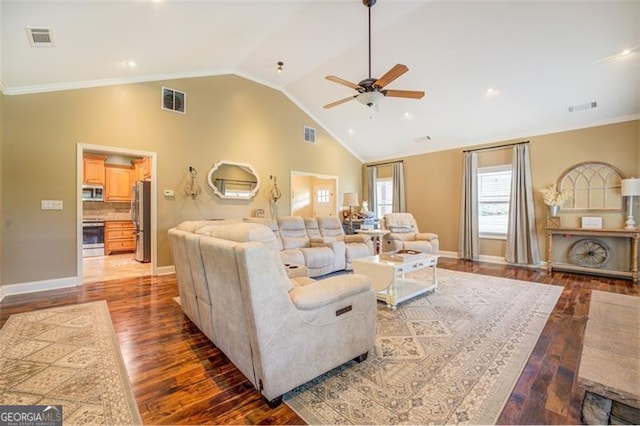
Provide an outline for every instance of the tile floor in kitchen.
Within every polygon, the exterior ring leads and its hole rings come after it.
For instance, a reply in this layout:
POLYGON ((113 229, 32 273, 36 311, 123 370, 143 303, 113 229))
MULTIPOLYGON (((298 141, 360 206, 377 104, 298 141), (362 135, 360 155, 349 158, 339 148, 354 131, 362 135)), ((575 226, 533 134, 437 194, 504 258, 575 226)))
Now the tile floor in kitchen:
POLYGON ((107 256, 88 257, 83 259, 83 282, 86 283, 141 276, 151 275, 151 263, 142 263, 135 261, 133 253, 126 253, 124 254, 118 254, 107 256))

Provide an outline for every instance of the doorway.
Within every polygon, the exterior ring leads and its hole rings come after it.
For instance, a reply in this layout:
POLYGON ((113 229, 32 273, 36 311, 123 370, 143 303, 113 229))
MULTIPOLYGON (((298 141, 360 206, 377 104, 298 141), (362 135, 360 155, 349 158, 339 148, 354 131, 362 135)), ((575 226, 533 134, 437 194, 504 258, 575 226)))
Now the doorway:
POLYGON ((338 214, 338 208, 336 197, 338 190, 338 177, 298 171, 291 171, 291 216, 313 217, 318 216, 333 216, 338 214))
POLYGON ((77 271, 78 281, 83 284, 92 282, 157 274, 157 212, 157 178, 157 156, 155 152, 143 151, 98 145, 77 144, 77 218, 78 240, 77 271), (132 183, 138 180, 146 180, 150 182, 150 219, 147 231, 150 235, 149 245, 151 253, 150 262, 140 262, 136 260, 135 250, 136 244, 136 228, 132 225, 130 196, 132 183), (85 162, 85 155, 104 159, 105 181, 110 179, 110 185, 103 184, 104 194, 102 201, 96 200, 84 201, 83 188, 88 186, 84 181, 93 172, 84 166, 92 167, 91 162, 85 162), (103 225, 104 251, 100 253, 87 251, 84 247, 86 243, 84 236, 84 225, 98 222, 103 225), (106 191, 107 185, 113 189, 107 195, 106 191), (123 178, 122 174, 126 174, 129 180, 123 178), (107 167, 111 173, 106 173, 107 167), (106 240, 108 236, 114 237, 106 240))

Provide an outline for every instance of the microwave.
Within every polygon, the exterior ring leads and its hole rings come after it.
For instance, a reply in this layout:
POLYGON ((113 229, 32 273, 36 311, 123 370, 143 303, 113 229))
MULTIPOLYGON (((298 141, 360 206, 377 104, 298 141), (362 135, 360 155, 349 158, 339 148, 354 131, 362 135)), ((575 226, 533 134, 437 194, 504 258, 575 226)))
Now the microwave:
POLYGON ((103 196, 103 186, 99 185, 82 185, 82 201, 104 201, 103 196))

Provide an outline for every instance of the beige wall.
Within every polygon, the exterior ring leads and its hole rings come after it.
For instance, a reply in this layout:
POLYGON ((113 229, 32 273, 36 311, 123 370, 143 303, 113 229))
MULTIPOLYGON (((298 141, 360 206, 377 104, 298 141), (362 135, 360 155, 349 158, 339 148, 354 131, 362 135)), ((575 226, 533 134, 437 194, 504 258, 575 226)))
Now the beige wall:
MULTIPOLYGON (((640 120, 622 123, 532 137, 509 141, 498 141, 487 146, 530 140, 533 184, 536 200, 537 233, 541 251, 541 257, 546 260, 546 249, 545 232, 547 209, 537 191, 542 187, 557 180, 565 170, 578 163, 588 161, 603 161, 611 164, 620 170, 625 177, 640 176, 640 120)), ((407 210, 417 218, 421 230, 439 233, 441 250, 457 252, 457 247, 463 148, 403 158, 404 162, 407 197, 407 210)), ((504 253, 504 240, 481 240, 480 245, 480 255, 503 257, 504 253)), ((510 162, 510 149, 483 153, 478 160, 480 165, 496 164, 505 159, 510 162)), ((623 213, 603 213, 605 226, 620 228, 623 224, 623 213)), ((563 225, 574 226, 578 224, 579 216, 562 214, 563 225)))
MULTIPOLYGON (((160 267, 172 264, 166 230, 186 219, 248 217, 255 208, 263 208, 269 216, 269 175, 274 175, 283 194, 290 194, 290 170, 339 176, 342 191, 359 191, 361 163, 280 92, 236 76, 228 75, 27 95, 5 96, 3 102, 2 184, 4 215, 2 272, 5 284, 28 282, 76 276, 76 182, 76 148, 79 143, 157 152, 158 210, 158 263, 160 267), (205 182, 208 171, 219 159, 251 164, 260 176, 262 187, 256 198, 250 201, 222 200, 212 194, 205 182), (187 115, 160 110, 160 92, 162 85, 187 92, 187 115), (195 201, 185 194, 184 188, 190 177, 188 166, 196 167, 202 193, 195 201), (40 211, 41 199, 63 200, 63 211, 40 211), (317 128, 317 145, 302 141, 303 124, 317 128), (163 189, 174 189, 176 196, 164 198, 163 189)), ((280 215, 287 215, 290 210, 290 198, 285 196, 278 201, 276 208, 280 215)))
POLYGON ((292 204, 292 215, 299 216, 308 217, 312 216, 313 211, 312 204, 312 181, 313 177, 309 175, 294 175, 292 178, 292 191, 293 197, 292 204))
MULTIPOLYGON (((3 284, 2 263, 3 265, 2 246, 1 242, 3 238, 3 227, 4 229, 3 207, 2 174, 0 170, 0 289, 3 284)), ((2 164, 3 138, 3 110, 4 94, 0 91, 0 167, 2 164)), ((0 291, 0 297, 2 297, 2 291, 0 291)))

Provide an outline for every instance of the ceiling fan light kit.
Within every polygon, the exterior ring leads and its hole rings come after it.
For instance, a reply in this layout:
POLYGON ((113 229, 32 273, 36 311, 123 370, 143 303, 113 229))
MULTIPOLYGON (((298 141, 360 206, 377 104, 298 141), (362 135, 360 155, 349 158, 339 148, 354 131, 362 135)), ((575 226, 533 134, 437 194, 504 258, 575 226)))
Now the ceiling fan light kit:
POLYGON ((409 70, 407 66, 402 64, 397 64, 388 71, 381 77, 377 79, 371 77, 371 7, 375 4, 377 0, 363 0, 363 4, 368 8, 368 25, 369 31, 368 35, 369 77, 356 84, 333 75, 326 76, 327 80, 343 85, 356 90, 358 94, 324 105, 325 110, 347 102, 353 99, 357 99, 360 103, 369 107, 377 106, 379 101, 384 97, 394 97, 416 99, 421 99, 424 95, 424 91, 396 90, 387 90, 383 88, 405 73, 409 70))

